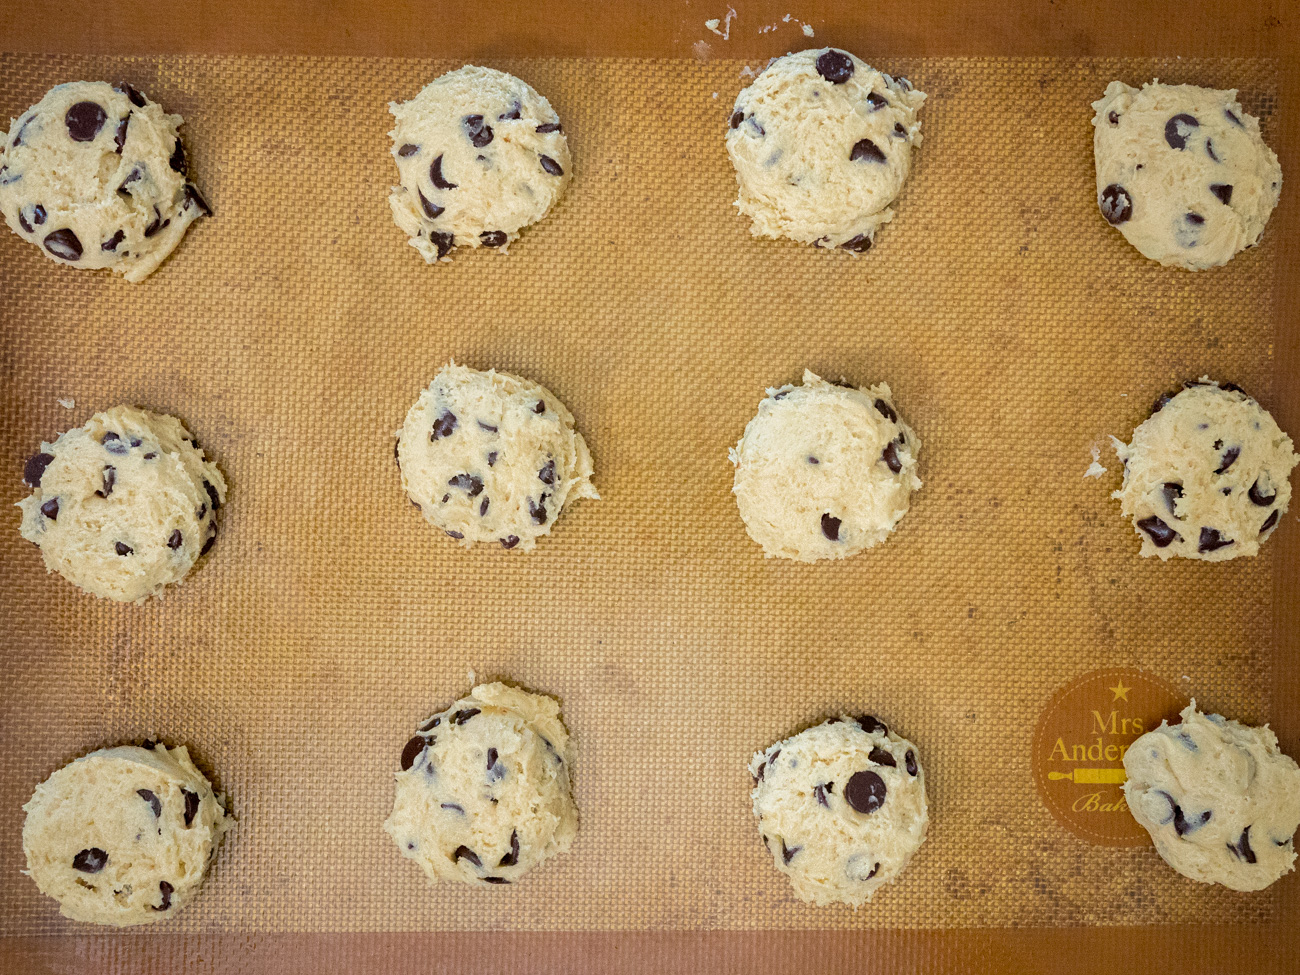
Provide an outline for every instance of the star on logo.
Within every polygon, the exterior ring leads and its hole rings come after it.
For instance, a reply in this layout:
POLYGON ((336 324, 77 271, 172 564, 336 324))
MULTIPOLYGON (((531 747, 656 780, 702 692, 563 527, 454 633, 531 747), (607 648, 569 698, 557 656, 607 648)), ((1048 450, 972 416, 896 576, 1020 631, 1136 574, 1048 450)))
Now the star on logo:
POLYGON ((1124 686, 1121 679, 1115 686, 1107 688, 1114 694, 1113 700, 1117 701, 1121 700, 1128 701, 1128 692, 1133 688, 1124 686))

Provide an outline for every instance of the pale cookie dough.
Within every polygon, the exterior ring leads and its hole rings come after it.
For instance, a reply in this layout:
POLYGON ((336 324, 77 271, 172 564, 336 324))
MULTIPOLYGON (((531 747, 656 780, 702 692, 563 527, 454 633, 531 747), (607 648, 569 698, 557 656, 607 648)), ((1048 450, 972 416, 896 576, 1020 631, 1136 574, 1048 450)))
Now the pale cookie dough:
POLYGON ((92 416, 84 426, 65 432, 26 461, 23 479, 33 492, 17 504, 23 511, 21 535, 39 546, 47 568, 91 594, 118 601, 139 602, 182 580, 216 539, 216 513, 226 498, 226 484, 219 470, 196 444, 193 436, 176 418, 122 406, 92 416))
POLYGON ((1173 396, 1164 395, 1155 403, 1152 416, 1136 428, 1130 445, 1111 437, 1117 455, 1124 464, 1124 483, 1112 496, 1120 500, 1122 517, 1131 518, 1142 541, 1141 555, 1168 559, 1175 556, 1213 561, 1256 555, 1288 509, 1291 490, 1288 477, 1299 460, 1289 437, 1280 430, 1269 413, 1234 384, 1218 385, 1204 376, 1173 396))
POLYGON ((123 746, 93 752, 61 768, 40 785, 27 805, 23 836, 27 871, 42 892, 58 901, 63 915, 78 921, 118 926, 152 923, 173 916, 195 895, 232 821, 208 780, 193 764, 185 746, 170 749, 156 742, 143 747, 123 746))
POLYGON ((892 206, 909 174, 913 149, 922 143, 918 113, 926 97, 906 80, 879 72, 847 52, 825 48, 799 52, 777 59, 737 96, 725 141, 740 185, 736 208, 751 219, 751 233, 758 237, 783 237, 821 247, 839 247, 854 254, 868 251, 878 228, 894 217, 892 206))
POLYGON ((449 257, 451 249, 460 246, 506 249, 524 227, 542 220, 560 198, 572 177, 572 163, 560 120, 548 101, 524 81, 500 71, 468 65, 437 78, 410 101, 388 105, 397 122, 390 135, 402 185, 393 188, 389 201, 397 225, 411 238, 409 242, 430 264, 449 257))
POLYGON ((1275 734, 1266 726, 1257 729, 1215 714, 1201 714, 1193 701, 1181 712, 1181 724, 1162 726, 1136 740, 1124 755, 1126 799, 1134 817, 1150 834, 1161 857, 1181 875, 1206 883, 1217 883, 1238 891, 1262 890, 1294 868, 1293 835, 1300 826, 1300 766, 1279 750, 1275 734))
POLYGON ((799 898, 820 905, 842 902, 856 908, 870 899, 878 889, 897 879, 925 839, 928 827, 925 777, 912 743, 889 731, 885 724, 870 715, 854 718, 842 714, 755 754, 748 766, 755 783, 751 798, 760 833, 777 869, 786 874, 799 898))
POLYGON ((83 81, 58 85, 12 123, 0 149, 0 211, 11 229, 55 261, 86 269, 109 268, 131 282, 143 281, 178 246, 190 223, 212 211, 187 177, 186 153, 178 132, 182 116, 169 114, 130 85, 83 81))
POLYGON ((887 383, 862 389, 828 383, 806 370, 802 386, 771 387, 729 458, 735 467, 733 491, 749 536, 763 548, 765 555, 809 562, 826 558, 845 558, 884 541, 909 509, 911 493, 923 485, 916 472, 920 441, 915 432, 897 415, 887 383))
POLYGON ((384 827, 404 857, 418 862, 432 883, 443 880, 474 884, 500 885, 515 882, 545 859, 569 850, 577 830, 578 816, 570 791, 574 754, 555 699, 495 683, 476 686, 470 695, 428 719, 403 749, 393 810, 384 827))
POLYGON ((548 534, 565 505, 578 498, 600 498, 591 481, 592 459, 568 409, 550 392, 538 384, 507 373, 478 371, 452 363, 442 369, 409 411, 395 447, 404 490, 428 522, 467 547, 476 542, 499 542, 505 549, 532 550, 538 537, 548 534))
POLYGON ((1144 84, 1141 91, 1114 80, 1094 107, 1094 146, 1098 203, 1102 213, 1143 255, 1162 264, 1197 270, 1223 265, 1243 249, 1257 244, 1279 198, 1282 176, 1277 156, 1262 140, 1258 120, 1241 109, 1235 90, 1216 90, 1187 85, 1144 84))

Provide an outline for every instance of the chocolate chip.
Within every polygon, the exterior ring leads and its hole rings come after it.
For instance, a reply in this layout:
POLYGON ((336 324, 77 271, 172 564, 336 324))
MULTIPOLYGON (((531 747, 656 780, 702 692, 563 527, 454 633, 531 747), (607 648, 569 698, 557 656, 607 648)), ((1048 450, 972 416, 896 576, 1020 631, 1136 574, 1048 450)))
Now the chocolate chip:
POLYGON ((1183 746, 1193 753, 1199 750, 1195 741, 1189 733, 1180 729, 1175 732, 1175 735, 1183 746))
POLYGON ((517 831, 512 831, 510 847, 511 846, 510 852, 502 856, 498 863, 498 867, 514 866, 518 864, 518 860, 520 848, 517 831))
POLYGON ((907 131, 902 124, 896 122, 894 128, 891 132, 891 135, 896 138, 907 139, 907 131))
POLYGON ((1256 855, 1250 845, 1249 839, 1249 835, 1251 827, 1247 825, 1235 844, 1231 843, 1226 844, 1228 849, 1239 859, 1244 861, 1249 864, 1255 864, 1257 861, 1256 855))
POLYGON ((867 99, 872 108, 872 112, 877 111, 887 107, 888 103, 887 99, 880 94, 873 91, 868 93, 867 99))
POLYGON ((185 150, 182 141, 177 136, 174 146, 173 151, 169 159, 169 165, 171 169, 183 175, 185 174, 187 162, 185 150))
POLYGON ((217 530, 214 525, 211 529, 211 533, 206 540, 200 550, 200 557, 207 554, 214 544, 217 536, 217 530))
POLYGON ((467 473, 463 473, 454 476, 447 482, 449 486, 468 492, 471 498, 479 495, 483 490, 483 483, 481 479, 467 473))
POLYGON ((107 114, 104 108, 95 102, 83 101, 74 104, 66 111, 65 124, 71 139, 78 142, 91 142, 96 137, 107 119, 107 114))
POLYGON ((137 795, 146 802, 150 804, 154 818, 160 818, 162 809, 161 801, 155 793, 147 789, 138 789, 137 795))
POLYGON ((1223 383, 1220 388, 1225 391, 1232 391, 1237 392, 1243 395, 1247 395, 1242 387, 1234 383, 1223 383))
POLYGON ((182 789, 184 801, 184 824, 186 828, 190 827, 200 808, 200 798, 198 794, 186 789, 182 789))
POLYGON ((814 456, 809 455, 807 459, 807 463, 815 465, 819 465, 820 463, 819 459, 814 456))
POLYGON ((1224 112, 1225 116, 1235 125, 1239 127, 1245 127, 1239 117, 1229 109, 1225 109, 1224 112))
POLYGON ((1161 410, 1173 399, 1175 394, 1167 393, 1163 393, 1152 405, 1151 414, 1153 415, 1161 410))
POLYGON ((821 517, 821 529, 823 534, 828 540, 835 541, 839 541, 839 534, 842 520, 833 516, 829 513, 824 513, 821 517))
POLYGON ((549 460, 538 472, 538 479, 545 484, 549 485, 553 485, 555 480, 556 468, 554 460, 549 460))
POLYGON ((407 742, 402 751, 400 762, 402 771, 406 771, 413 767, 419 757, 428 746, 428 739, 420 735, 416 735, 407 742))
POLYGON ((1111 225, 1119 225, 1129 220, 1132 215, 1132 198, 1128 191, 1119 184, 1110 184, 1103 190, 1099 200, 1099 206, 1104 216, 1111 225))
POLYGON ((475 716, 481 713, 481 709, 475 708, 466 708, 453 713, 449 719, 449 723, 455 725, 462 725, 475 716))
POLYGON ((185 189, 185 195, 187 200, 187 204, 192 203, 200 209, 206 216, 211 217, 213 213, 212 209, 200 193, 196 186, 191 183, 187 183, 185 189))
POLYGON ((535 524, 545 524, 548 514, 545 506, 545 502, 547 495, 543 494, 536 505, 530 496, 528 500, 530 514, 535 524))
POLYGON ((405 158, 418 153, 420 146, 408 143, 402 145, 397 152, 398 156, 405 158))
POLYGON ((746 123, 755 135, 759 137, 765 136, 765 130, 761 124, 752 115, 747 118, 746 123))
POLYGON ((133 548, 118 540, 115 544, 115 551, 118 556, 126 556, 133 553, 133 548))
POLYGON ((25 207, 19 212, 19 223, 27 233, 33 233, 35 226, 43 225, 47 218, 47 211, 41 203, 33 206, 25 207), (27 216, 30 212, 30 222, 27 216))
POLYGON ((453 856, 456 862, 463 858, 467 860, 477 867, 482 867, 481 860, 475 852, 466 846, 462 845, 455 849, 453 856))
POLYGON ((221 498, 215 486, 210 482, 205 479, 203 483, 206 492, 210 499, 212 509, 215 513, 221 506, 221 498))
POLYGON ((826 80, 833 84, 842 84, 846 82, 853 76, 855 68, 852 58, 846 53, 832 49, 824 52, 817 59, 815 64, 817 72, 826 80))
POLYGON ((540 134, 545 134, 555 132, 562 132, 562 125, 558 122, 551 123, 544 123, 537 126, 535 131, 540 134))
POLYGON ((475 148, 482 148, 493 142, 493 129, 484 123, 483 115, 469 115, 462 120, 468 139, 475 148))
POLYGON ((438 253, 438 259, 442 258, 451 250, 454 245, 454 234, 447 232, 430 231, 429 236, 430 241, 436 246, 438 253))
POLYGON ((452 189, 457 188, 458 184, 451 183, 444 178, 442 172, 442 165, 443 155, 439 154, 432 162, 430 168, 430 176, 432 184, 437 188, 442 189, 452 189))
POLYGON ((508 235, 502 231, 484 231, 480 236, 483 246, 494 248, 502 246, 507 243, 508 235))
POLYGON ((59 500, 55 498, 44 502, 40 508, 43 516, 50 520, 57 520, 59 509, 59 500))
POLYGON ((44 238, 43 245, 54 256, 67 261, 74 262, 81 258, 83 251, 80 240, 70 228, 61 228, 51 232, 44 238))
POLYGON ((1112 110, 1108 114, 1108 121, 1113 126, 1118 125, 1120 116, 1117 112, 1112 110))
POLYGON ((500 877, 486 876, 481 878, 485 883, 497 885, 506 885, 512 883, 508 879, 500 877))
POLYGON ((429 731, 440 725, 442 719, 440 715, 433 717, 424 725, 418 730, 422 731, 429 731))
POLYGON ((499 454, 497 451, 490 451, 487 456, 487 463, 490 468, 494 466, 499 454))
POLYGON ((109 431, 104 433, 101 439, 101 443, 107 452, 117 455, 126 455, 129 449, 127 445, 116 432, 109 431))
POLYGON ((1234 544, 1233 540, 1227 539, 1216 529, 1203 527, 1200 532, 1198 547, 1198 552, 1203 553, 1210 552, 1234 544))
POLYGON ((484 497, 479 510, 480 517, 484 517, 489 509, 490 502, 490 498, 484 497))
POLYGON ((522 104, 517 100, 512 103, 511 108, 506 112, 498 115, 498 120, 517 120, 521 118, 522 104))
POLYGON ((737 110, 731 115, 729 122, 729 127, 734 130, 739 126, 744 119, 744 115, 742 111, 737 110))
POLYGON ((451 412, 447 410, 443 410, 433 425, 430 440, 435 441, 450 436, 456 428, 457 424, 457 417, 451 412))
POLYGON ((520 540, 518 536, 511 535, 505 538, 500 539, 502 547, 506 549, 512 549, 518 545, 520 540))
POLYGON ((49 464, 55 460, 53 455, 46 453, 37 453, 27 460, 24 466, 23 482, 30 487, 39 487, 44 473, 49 464))
POLYGON ((108 239, 101 244, 101 251, 106 252, 115 252, 117 248, 125 238, 125 231, 119 229, 108 239))
POLYGON ((874 407, 883 417, 891 422, 898 422, 898 415, 891 405, 883 399, 878 398, 874 402, 874 407))
POLYGON ((544 400, 539 400, 535 405, 533 409, 533 413, 540 415, 546 413, 546 405, 544 400))
POLYGON ((167 545, 168 548, 174 550, 181 548, 183 541, 182 533, 179 529, 175 529, 168 538, 167 545))
POLYGON ((886 163, 888 157, 869 139, 862 139, 853 145, 850 155, 850 161, 864 161, 880 164, 886 163))
POLYGON ((1167 122, 1165 128, 1165 139, 1170 147, 1177 150, 1185 150, 1187 139, 1191 134, 1192 129, 1199 127, 1199 121, 1194 117, 1184 113, 1173 115, 1167 122))
POLYGON ((871 249, 872 244, 872 240, 870 236, 866 234, 859 234, 840 245, 840 248, 855 253, 864 253, 871 249))
POLYGON ((91 874, 100 872, 108 862, 108 855, 104 850, 97 848, 82 849, 75 855, 72 862, 73 868, 81 872, 91 874))
POLYGON ((196 519, 202 519, 207 512, 208 506, 206 503, 202 503, 196 513, 196 519))
POLYGON ((802 846, 788 847, 787 846, 783 837, 781 843, 781 850, 783 862, 787 865, 791 862, 795 855, 801 851, 802 846))
POLYGON ((417 193, 423 210, 426 216, 430 219, 435 219, 445 211, 445 208, 432 203, 425 196, 422 191, 417 189, 417 193))
POLYGON ((818 803, 824 807, 830 808, 830 804, 826 797, 826 788, 824 784, 819 784, 814 787, 814 795, 818 803))
POLYGON ((1154 515, 1137 521, 1137 527, 1148 535, 1155 546, 1159 548, 1165 548, 1181 536, 1161 519, 1154 515))
POLYGON ((883 805, 887 795, 886 785, 881 777, 875 772, 863 770, 854 773, 847 782, 844 791, 844 796, 849 805, 859 813, 868 814, 873 813, 883 805))
POLYGON ((871 749, 868 757, 871 762, 878 765, 893 767, 897 766, 896 760, 892 754, 884 749, 877 746, 871 749))
POLYGON ((145 96, 131 85, 125 82, 121 82, 114 87, 129 98, 130 102, 137 107, 145 107, 146 100, 145 96))
POLYGON ((123 150, 127 135, 128 127, 131 115, 129 114, 118 122, 116 129, 114 141, 115 141, 116 152, 119 156, 123 150))
POLYGON ((882 722, 872 715, 861 715, 856 718, 857 722, 864 732, 869 734, 878 733, 884 735, 888 735, 888 727, 882 722))
POLYGON ((95 494, 102 498, 107 498, 112 494, 116 480, 116 469, 111 465, 107 465, 103 468, 102 475, 102 484, 101 488, 96 490, 95 494))
POLYGON ((1280 510, 1274 509, 1258 531, 1261 535, 1267 532, 1275 526, 1279 518, 1280 510))
POLYGON ((1225 205, 1230 205, 1234 187, 1230 184, 1211 184, 1210 191, 1225 205))
POLYGON ((1177 517, 1175 509, 1175 501, 1183 496, 1183 489, 1181 484, 1171 482, 1167 482, 1162 485, 1162 491, 1164 495, 1166 504, 1171 514, 1177 517))
POLYGON ((159 884, 161 899, 160 905, 151 908, 155 911, 162 912, 169 910, 174 889, 173 885, 166 881, 161 881, 159 884))
POLYGON ((499 427, 486 423, 481 420, 476 421, 479 428, 485 431, 493 433, 498 432, 499 427))
POLYGON ((914 777, 918 774, 918 768, 914 752, 909 749, 905 756, 905 766, 908 774, 914 777))
POLYGON ((558 177, 563 176, 563 170, 559 163, 550 157, 543 154, 540 158, 540 164, 544 171, 553 176, 558 177))
POLYGON ((893 473, 900 473, 902 469, 902 460, 898 457, 897 448, 898 442, 895 440, 888 443, 882 453, 881 458, 893 473))
POLYGON ((1225 473, 1236 461, 1239 457, 1242 449, 1238 446, 1230 448, 1222 455, 1220 466, 1213 473, 1220 474, 1225 473))
POLYGON ((440 808, 457 812, 463 815, 465 811, 463 807, 458 804, 452 803, 440 803, 440 808))
POLYGON ((1205 149, 1211 159, 1217 163, 1221 161, 1215 152, 1213 146, 1212 141, 1213 140, 1207 137, 1205 149))

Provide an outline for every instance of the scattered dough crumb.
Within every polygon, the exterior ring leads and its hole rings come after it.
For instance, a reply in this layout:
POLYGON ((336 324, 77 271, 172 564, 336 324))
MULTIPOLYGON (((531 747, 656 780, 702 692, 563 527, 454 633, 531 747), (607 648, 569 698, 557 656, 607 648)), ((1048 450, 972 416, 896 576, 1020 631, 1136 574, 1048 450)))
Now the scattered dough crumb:
POLYGON ((706 28, 712 32, 721 36, 721 32, 719 29, 720 19, 715 18, 704 21, 706 28))
POLYGON ((1100 453, 1100 449, 1098 445, 1094 444, 1091 449, 1092 463, 1086 471, 1083 477, 1088 478, 1099 477, 1106 473, 1108 469, 1099 463, 1100 453))
POLYGON ((812 26, 808 23, 804 23, 801 28, 804 35, 810 38, 814 36, 814 30, 812 26))
POLYGON ((61 399, 63 398, 57 400, 58 404, 63 408, 67 410, 72 410, 75 406, 75 400, 72 398, 61 399))
POLYGON ((707 42, 700 40, 693 45, 693 50, 695 55, 699 60, 706 61, 711 57, 711 47, 707 42))
POLYGON ((741 78, 751 78, 756 77, 756 72, 747 65, 741 68, 739 73, 741 78))
POLYGON ((725 40, 729 40, 729 35, 731 20, 736 17, 736 12, 734 8, 729 7, 724 19, 714 18, 705 21, 705 27, 712 32, 725 40))

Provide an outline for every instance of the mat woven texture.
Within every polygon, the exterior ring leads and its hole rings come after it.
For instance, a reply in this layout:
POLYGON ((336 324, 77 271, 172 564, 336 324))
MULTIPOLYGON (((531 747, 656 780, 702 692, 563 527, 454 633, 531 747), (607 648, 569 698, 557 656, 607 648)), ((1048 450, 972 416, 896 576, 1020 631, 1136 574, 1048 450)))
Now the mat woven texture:
POLYGON ((740 62, 573 60, 498 62, 549 97, 568 132, 577 176, 559 208, 501 257, 482 250, 427 268, 390 220, 389 99, 404 99, 459 62, 305 58, 0 56, 0 115, 16 116, 54 83, 81 78, 128 80, 179 114, 197 183, 216 210, 145 285, 57 267, 12 234, 0 238, 0 502, 19 500, 22 462, 42 440, 120 402, 182 416, 232 484, 215 551, 182 587, 139 608, 97 601, 44 571, 11 509, 0 535, 0 628, 5 634, 0 716, 0 934, 80 931, 22 876, 21 806, 41 779, 87 749, 152 735, 187 744, 230 797, 238 820, 201 895, 166 931, 916 927, 1235 921, 1269 917, 1274 899, 1192 884, 1162 866, 1152 848, 1094 848, 1060 829, 1036 795, 1029 764, 1034 722, 1054 690, 1079 674, 1105 665, 1147 667, 1203 704, 1255 722, 1267 714, 1272 556, 1215 565, 1138 559, 1138 540, 1107 496, 1120 480, 1105 434, 1128 435, 1160 391, 1202 373, 1237 382, 1270 404, 1273 253, 1268 241, 1219 270, 1190 274, 1148 263, 1102 220, 1093 201, 1091 102, 1113 77, 1235 87, 1270 137, 1276 71, 1269 61, 929 60, 881 63, 927 92, 921 149, 895 218, 864 259, 749 237, 721 136, 743 68, 740 62), (507 891, 428 885, 382 831, 400 751, 418 721, 467 690, 469 669, 557 695, 580 749, 575 788, 583 822, 574 849, 507 891), (859 384, 889 381, 901 412, 922 437, 922 492, 890 542, 844 563, 809 565, 763 559, 735 512, 727 455, 768 386, 797 380, 805 367, 859 384), (419 391, 449 358, 537 379, 567 403, 592 448, 601 500, 576 503, 530 556, 488 547, 466 552, 432 531, 401 494, 392 437, 419 391), (762 848, 749 807, 749 754, 838 708, 875 713, 918 744, 930 785, 931 835, 902 880, 858 912, 799 903, 762 848), (1109 474, 1083 479, 1096 445, 1109 474))

